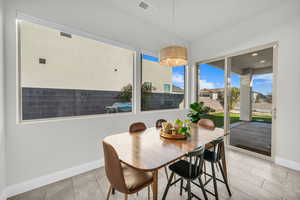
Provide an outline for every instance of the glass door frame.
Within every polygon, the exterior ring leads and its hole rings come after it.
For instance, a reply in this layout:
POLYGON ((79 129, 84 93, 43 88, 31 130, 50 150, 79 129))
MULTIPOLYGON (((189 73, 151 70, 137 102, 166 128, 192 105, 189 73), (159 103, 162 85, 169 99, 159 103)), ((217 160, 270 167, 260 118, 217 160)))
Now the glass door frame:
POLYGON ((275 41, 270 43, 259 46, 252 48, 250 48, 232 53, 222 56, 212 58, 203 60, 195 63, 196 68, 195 75, 195 82, 196 86, 194 91, 195 93, 195 100, 199 101, 198 100, 199 96, 199 80, 199 68, 200 64, 206 64, 212 62, 221 60, 225 60, 224 77, 224 125, 225 143, 228 148, 249 154, 262 159, 270 160, 274 162, 276 153, 276 139, 277 129, 276 116, 277 100, 276 102, 277 94, 277 85, 278 63, 278 52, 279 42, 275 41), (271 156, 262 155, 258 153, 243 149, 230 145, 230 115, 229 104, 231 93, 230 95, 231 87, 231 57, 237 56, 269 48, 273 48, 273 79, 272 86, 273 84, 272 93, 272 121, 271 144, 271 156))

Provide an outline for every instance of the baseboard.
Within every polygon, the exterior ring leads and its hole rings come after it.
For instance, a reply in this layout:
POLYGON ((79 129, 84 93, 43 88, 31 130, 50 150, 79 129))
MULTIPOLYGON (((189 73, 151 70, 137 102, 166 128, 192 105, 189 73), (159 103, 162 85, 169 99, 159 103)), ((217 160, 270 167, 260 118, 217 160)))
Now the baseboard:
POLYGON ((288 160, 278 157, 275 158, 275 163, 282 166, 295 170, 300 171, 300 163, 290 160, 288 160))
MULTIPOLYGON (((21 183, 14 185, 8 186, 5 191, 5 198, 4 199, 29 191, 64 179, 69 178, 76 175, 95 169, 103 166, 104 164, 104 160, 98 160, 78 166, 67 169, 43 176, 21 183)), ((2 200, 1 197, 0 200, 2 200)))

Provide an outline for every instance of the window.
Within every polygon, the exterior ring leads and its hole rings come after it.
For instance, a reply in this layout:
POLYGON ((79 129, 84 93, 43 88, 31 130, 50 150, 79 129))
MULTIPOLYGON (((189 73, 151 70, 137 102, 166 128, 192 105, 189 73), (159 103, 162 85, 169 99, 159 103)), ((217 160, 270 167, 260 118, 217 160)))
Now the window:
POLYGON ((155 110, 184 108, 184 97, 185 89, 184 91, 185 79, 185 66, 173 67, 167 67, 159 65, 158 58, 144 54, 142 56, 142 73, 141 110, 144 111, 155 110))
POLYGON ((54 29, 24 21, 18 21, 19 31, 19 66, 22 120, 26 120, 74 116, 90 115, 110 113, 132 112, 132 99, 133 71, 135 51, 133 51, 79 36, 59 31, 54 29))
POLYGON ((164 84, 164 92, 170 92, 170 84, 164 84))

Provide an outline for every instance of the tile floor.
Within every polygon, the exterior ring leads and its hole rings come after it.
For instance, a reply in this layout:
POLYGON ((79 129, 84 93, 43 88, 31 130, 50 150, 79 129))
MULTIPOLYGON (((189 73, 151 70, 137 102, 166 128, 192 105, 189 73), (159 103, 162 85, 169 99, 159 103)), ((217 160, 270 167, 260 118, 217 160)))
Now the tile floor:
MULTIPOLYGON (((227 155, 229 179, 233 195, 230 199, 224 185, 220 183, 218 186, 220 199, 247 200, 266 200, 264 199, 273 200, 281 199, 284 200, 300 200, 300 172, 287 169, 271 163, 271 162, 253 157, 233 150, 227 150, 227 155)), ((105 176, 105 172, 103 168, 100 168, 83 174, 48 185, 10 198, 8 200, 100 200, 105 199, 108 188, 108 182, 105 176)), ((167 199, 174 200, 180 200, 187 199, 186 194, 179 196, 179 184, 176 184, 176 186, 172 187, 168 194, 167 199)), ((159 190, 160 200, 167 181, 163 170, 161 170, 159 177, 159 190)), ((145 189, 137 195, 130 195, 129 199, 147 199, 147 189, 145 189)), ((123 195, 117 192, 116 194, 111 196, 111 200, 124 199, 123 195)), ((193 192, 202 197, 201 191, 197 188, 193 187, 193 192)), ((208 184, 207 188, 212 190, 212 184, 208 184)), ((214 199, 212 196, 208 194, 209 199, 214 199)))

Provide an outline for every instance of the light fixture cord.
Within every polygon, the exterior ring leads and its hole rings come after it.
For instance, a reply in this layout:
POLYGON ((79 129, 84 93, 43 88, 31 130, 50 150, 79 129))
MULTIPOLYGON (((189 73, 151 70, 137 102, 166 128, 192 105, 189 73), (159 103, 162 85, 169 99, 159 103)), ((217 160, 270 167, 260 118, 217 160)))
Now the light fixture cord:
MULTIPOLYGON (((173 4, 172 17, 172 22, 174 30, 174 34, 176 38, 176 34, 175 19, 175 0, 173 0, 173 4)), ((175 46, 176 43, 175 38, 173 40, 175 46)))

